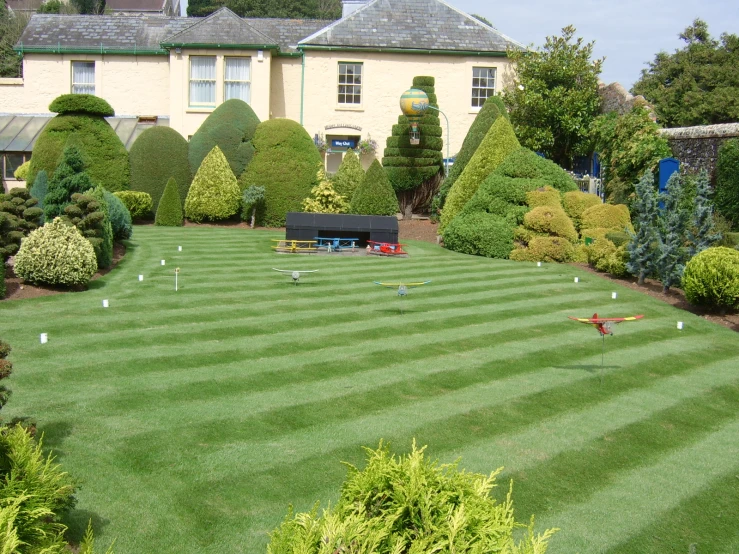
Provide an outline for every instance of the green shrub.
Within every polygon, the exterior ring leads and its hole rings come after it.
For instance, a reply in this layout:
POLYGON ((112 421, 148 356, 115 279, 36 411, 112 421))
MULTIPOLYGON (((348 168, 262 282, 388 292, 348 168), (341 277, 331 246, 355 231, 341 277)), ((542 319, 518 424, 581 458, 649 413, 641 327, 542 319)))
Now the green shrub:
POLYGON ((309 197, 303 200, 302 206, 304 212, 313 213, 319 213, 338 214, 347 212, 349 205, 345 197, 337 193, 334 189, 332 184, 327 178, 323 169, 319 169, 317 173, 317 177, 319 184, 312 188, 309 197))
POLYGON ((465 205, 473 196, 481 184, 504 160, 511 153, 520 147, 510 122, 504 118, 498 118, 492 125, 460 176, 451 188, 448 195, 441 215, 440 226, 441 232, 461 212, 465 205))
POLYGON ((739 309, 739 251, 724 247, 712 247, 701 252, 687 262, 682 279, 682 284, 687 300, 692 304, 705 306, 723 311, 739 309))
POLYGON ((45 170, 50 180, 53 178, 63 152, 67 146, 76 146, 80 151, 83 158, 86 170, 92 181, 111 191, 128 190, 130 185, 130 165, 125 147, 113 129, 101 115, 75 114, 57 115, 45 126, 34 145, 27 185, 32 186, 39 171, 45 170))
POLYGON ((104 117, 114 116, 115 112, 108 102, 102 98, 88 94, 65 94, 56 98, 49 106, 49 111, 58 114, 86 114, 104 117))
POLYGON ((17 252, 23 238, 27 236, 30 232, 37 228, 42 212, 36 205, 37 202, 25 188, 13 188, 6 194, 0 194, 0 263, 4 263, 8 258, 17 252))
POLYGON ((569 241, 561 237, 549 236, 537 236, 530 240, 525 248, 517 248, 511 251, 510 256, 510 260, 523 261, 531 261, 558 262, 562 263, 572 261, 574 256, 574 245, 569 241))
POLYGON ((82 235, 76 227, 66 224, 61 218, 57 218, 32 232, 23 242, 15 258, 14 272, 25 281, 53 285, 78 286, 86 285, 98 269, 94 248, 82 235))
MULTIPOLYGON (((0 381, 6 379, 11 375, 13 366, 11 362, 6 359, 11 351, 10 345, 0 339, 0 381)), ((11 391, 4 384, 0 384, 0 410, 4 407, 10 397, 11 391)), ((4 279, 0 279, 0 285, 4 284, 4 279)), ((3 276, 4 278, 4 265, 3 268, 3 276)))
POLYGON ((627 244, 631 239, 630 235, 626 232, 622 231, 610 231, 605 234, 605 238, 613 242, 615 246, 619 247, 627 244))
POLYGON ((196 173, 202 162, 215 146, 219 147, 230 165, 232 171, 237 178, 241 175, 251 160, 255 151, 252 142, 257 127, 260 123, 259 119, 251 107, 245 102, 239 99, 230 99, 218 106, 206 119, 190 140, 188 157, 192 174, 196 173))
POLYGON ((152 200, 152 212, 156 212, 161 197, 169 179, 174 178, 179 188, 180 205, 183 206, 192 181, 192 174, 188 157, 188 143, 177 131, 169 127, 156 126, 145 130, 135 141, 129 153, 131 169, 131 190, 149 193, 152 200))
POLYGON ((23 163, 15 170, 13 174, 16 179, 25 181, 28 175, 29 170, 30 166, 30 160, 23 163))
POLYGON ((719 149, 716 167, 715 206, 722 215, 732 223, 733 228, 739 229, 739 138, 734 138, 724 142, 719 149))
POLYGON ((150 195, 144 192, 130 191, 119 191, 112 194, 121 200, 130 213, 132 220, 139 220, 148 217, 152 211, 153 202, 150 195))
POLYGON ((156 213, 155 220, 155 224, 161 226, 182 226, 183 222, 183 212, 177 185, 175 180, 172 176, 168 181, 160 200, 156 213))
POLYGON ((203 161, 194 178, 185 202, 185 214, 191 221, 198 222, 205 220, 220 220, 227 219, 237 214, 240 207, 241 194, 235 177, 225 157, 217 145, 203 161))
POLYGON ((580 231, 582 227, 582 213, 587 209, 596 205, 602 204, 601 198, 597 195, 576 190, 564 193, 563 198, 563 207, 575 226, 576 230, 580 231))
POLYGON ((545 233, 552 236, 561 237, 573 242, 577 241, 577 233, 572 222, 560 206, 555 207, 547 205, 543 205, 533 209, 524 216, 524 224, 527 228, 539 233, 545 233))
POLYGON ((550 529, 539 535, 534 534, 533 523, 528 526, 528 534, 519 535, 516 529, 523 526, 514 519, 511 486, 503 503, 498 503, 490 494, 500 470, 487 475, 459 471, 456 464, 441 465, 424 457, 425 448, 417 449, 415 443, 410 454, 396 457, 381 443, 377 450, 367 449, 367 464, 363 470, 348 464, 348 475, 341 488, 338 502, 318 516, 318 506, 310 513, 294 514, 291 509, 282 524, 272 532, 267 550, 270 554, 367 553, 426 553, 437 552, 460 553, 525 552, 543 554, 554 530, 550 529))
POLYGON ((581 216, 582 222, 581 226, 585 229, 596 228, 604 228, 622 231, 627 228, 633 230, 629 211, 627 206, 623 204, 597 204, 583 211, 581 216))
POLYGON ((113 237, 115 241, 119 241, 129 239, 132 235, 132 221, 130 213, 123 202, 118 197, 106 190, 103 191, 105 201, 108 207, 108 213, 113 233, 113 237))
MULTIPOLYGON (((622 277, 627 275, 626 263, 628 260, 628 255, 625 244, 617 245, 603 236, 601 236, 589 245, 583 246, 587 257, 587 262, 590 266, 599 271, 608 273, 616 277, 622 277)), ((607 230, 603 229, 604 233, 607 230)))
POLYGON ((513 247, 513 227, 502 217, 484 212, 478 212, 470 214, 461 214, 448 225, 443 234, 444 246, 451 250, 463 253, 503 259, 508 258, 513 247))
POLYGON ((562 208, 562 198, 560 192, 552 187, 548 186, 531 191, 526 193, 526 203, 531 208, 535 208, 541 206, 557 207, 562 208))
MULTIPOLYGON (((37 207, 43 210, 45 197, 48 192, 48 177, 46 171, 42 170, 37 175, 33 185, 30 189, 30 195, 38 200, 37 207)), ((40 217, 41 221, 43 218, 43 212, 40 217)))
POLYGON ((72 197, 72 203, 66 207, 63 219, 67 222, 75 226, 94 248, 98 268, 107 268, 112 264, 113 244, 113 233, 109 218, 107 204, 104 199, 102 190, 99 186, 83 194, 75 193, 72 197))
POLYGON ((348 200, 346 201, 351 201, 356 190, 364 179, 365 174, 358 156, 355 154, 353 150, 349 150, 344 156, 338 170, 331 180, 334 191, 348 200))
POLYGON ((301 125, 289 119, 272 119, 259 124, 255 133, 253 141, 255 152, 253 159, 239 179, 239 186, 242 191, 251 185, 260 185, 265 187, 265 204, 263 217, 263 223, 268 226, 279 227, 284 225, 287 212, 296 212, 301 210, 302 201, 309 195, 311 189, 318 184, 316 171, 322 166, 321 157, 312 139, 301 125))
POLYGON ((397 215, 399 208, 397 198, 388 177, 378 160, 375 159, 368 169, 362 182, 355 192, 351 202, 350 213, 365 215, 384 215, 388 216, 397 215))
POLYGON ((71 203, 72 195, 76 193, 81 193, 92 188, 93 184, 86 171, 86 167, 79 149, 73 146, 65 148, 61 162, 49 183, 48 190, 44 200, 44 215, 47 222, 64 213, 64 209, 71 203))

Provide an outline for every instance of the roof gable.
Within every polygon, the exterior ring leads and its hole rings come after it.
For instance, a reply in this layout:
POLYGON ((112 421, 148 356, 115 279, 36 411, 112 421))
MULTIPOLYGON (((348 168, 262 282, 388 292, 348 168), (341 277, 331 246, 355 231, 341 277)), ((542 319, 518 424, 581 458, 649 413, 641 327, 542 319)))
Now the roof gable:
POLYGON ((256 29, 243 19, 227 8, 223 7, 183 31, 168 37, 161 43, 163 47, 194 45, 205 45, 217 47, 227 46, 232 47, 257 46, 278 48, 277 41, 256 29))
POLYGON ((324 46, 373 49, 428 50, 478 52, 504 52, 509 48, 523 48, 524 46, 478 20, 440 0, 371 0, 369 3, 323 29, 300 41, 299 46, 320 47, 324 46))

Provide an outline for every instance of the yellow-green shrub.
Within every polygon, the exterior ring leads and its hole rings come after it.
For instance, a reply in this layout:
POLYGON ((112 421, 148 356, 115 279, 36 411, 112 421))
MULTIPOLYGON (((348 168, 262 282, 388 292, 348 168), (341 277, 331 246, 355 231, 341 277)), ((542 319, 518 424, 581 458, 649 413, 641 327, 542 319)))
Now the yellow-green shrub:
POLYGON ((323 169, 319 169, 317 173, 318 184, 311 189, 311 196, 303 200, 302 207, 304 212, 315 213, 321 213, 336 214, 345 213, 349 210, 349 205, 345 197, 339 194, 334 188, 331 182, 327 178, 323 169))
POLYGON ((151 195, 145 192, 135 191, 118 191, 113 193, 116 197, 120 199, 128 210, 133 220, 146 218, 150 216, 153 208, 153 201, 151 195))
POLYGON ((30 167, 30 159, 20 165, 14 172, 13 174, 16 179, 26 181, 30 167))
POLYGON ((574 243, 577 239, 577 233, 572 222, 561 207, 547 205, 543 205, 533 209, 524 216, 524 227, 538 233, 544 233, 558 237, 562 237, 574 243))
POLYGON ((563 207, 568 216, 572 219, 573 223, 578 231, 582 228, 582 215, 585 210, 593 206, 602 204, 601 198, 597 195, 583 192, 578 190, 567 192, 563 195, 563 207))
POLYGON ((559 191, 550 186, 546 186, 526 193, 526 202, 529 207, 534 208, 542 206, 562 207, 561 195, 559 191))
POLYGON ((739 309, 739 251, 725 247, 712 247, 701 252, 687 262, 682 279, 682 284, 687 300, 692 304, 708 306, 722 310, 731 309, 739 309))
POLYGON ((597 270, 619 277, 627 275, 626 265, 627 257, 626 249, 625 245, 617 246, 612 242, 604 237, 595 240, 592 244, 583 247, 586 254, 588 264, 597 270))
POLYGON ((215 146, 202 162, 194 178, 185 202, 185 216, 193 222, 200 222, 204 220, 218 220, 227 219, 239 212, 241 200, 241 193, 235 176, 229 165, 228 161, 218 146, 215 146))
POLYGON ((629 210, 626 205, 620 204, 600 204, 589 207, 582 212, 582 219, 581 228, 585 229, 598 228, 604 228, 622 231, 626 228, 633 229, 631 222, 629 210))
POLYGON ((510 254, 510 259, 519 261, 569 262, 573 260, 574 254, 574 246, 570 241, 562 237, 542 236, 538 236, 531 239, 528 243, 527 247, 514 249, 510 254))
POLYGON ((612 231, 610 230, 612 229, 606 228, 599 227, 601 228, 586 228, 581 231, 581 238, 584 240, 589 238, 594 241, 601 240, 605 240, 608 233, 612 231))
POLYGON ((15 273, 25 281, 43 284, 73 286, 86 285, 97 270, 97 264, 95 252, 89 241, 85 239, 76 227, 64 223, 61 218, 55 218, 53 222, 47 224, 31 233, 23 242, 15 258, 15 273))

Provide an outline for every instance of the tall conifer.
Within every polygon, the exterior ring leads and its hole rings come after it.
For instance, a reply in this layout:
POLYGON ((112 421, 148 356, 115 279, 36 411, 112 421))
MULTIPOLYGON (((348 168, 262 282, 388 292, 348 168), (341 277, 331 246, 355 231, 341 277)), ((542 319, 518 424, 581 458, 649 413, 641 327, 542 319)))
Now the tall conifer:
POLYGON ((626 265, 627 269, 631 274, 636 276, 640 285, 644 284, 645 278, 655 269, 656 257, 655 243, 657 239, 657 231, 656 227, 659 216, 657 196, 654 185, 654 177, 651 171, 646 171, 635 186, 636 199, 632 207, 632 220, 636 229, 635 234, 627 229, 632 239, 628 244, 627 248, 629 255, 629 260, 626 265))
POLYGON ((664 294, 672 286, 680 283, 686 260, 687 252, 684 245, 685 241, 685 236, 689 215, 680 208, 683 186, 683 180, 679 172, 675 172, 668 180, 664 194, 660 195, 663 199, 664 207, 662 214, 662 223, 658 230, 658 246, 659 250, 656 262, 657 273, 662 283, 664 294))

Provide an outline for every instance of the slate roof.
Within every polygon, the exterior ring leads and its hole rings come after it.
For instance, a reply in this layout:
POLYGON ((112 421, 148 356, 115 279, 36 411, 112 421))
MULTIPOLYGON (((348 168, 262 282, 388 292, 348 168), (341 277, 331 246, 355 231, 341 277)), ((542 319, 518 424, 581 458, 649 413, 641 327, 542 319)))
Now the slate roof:
POLYGON ((295 47, 300 40, 333 23, 333 20, 290 19, 270 18, 244 18, 253 27, 277 40, 282 53, 293 53, 297 51, 295 47))
POLYGON ((441 0, 372 0, 367 4, 316 33, 300 41, 300 45, 311 46, 331 46, 374 49, 383 48, 486 52, 505 52, 507 48, 524 48, 524 46, 487 25, 441 0))
POLYGON ((195 44, 242 45, 260 45, 278 47, 277 40, 256 29, 245 20, 230 10, 224 7, 202 19, 181 32, 172 35, 163 40, 163 45, 168 46, 195 44))

